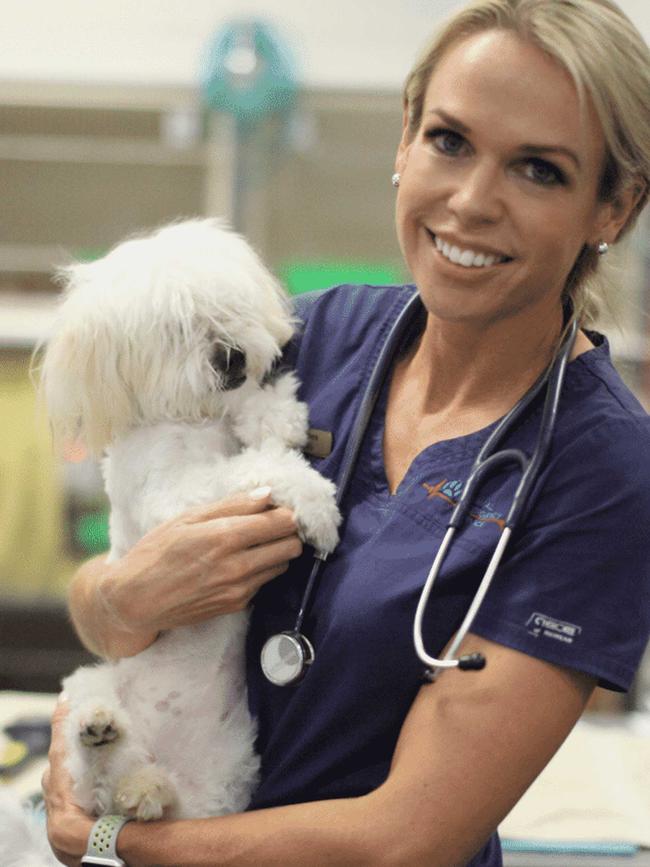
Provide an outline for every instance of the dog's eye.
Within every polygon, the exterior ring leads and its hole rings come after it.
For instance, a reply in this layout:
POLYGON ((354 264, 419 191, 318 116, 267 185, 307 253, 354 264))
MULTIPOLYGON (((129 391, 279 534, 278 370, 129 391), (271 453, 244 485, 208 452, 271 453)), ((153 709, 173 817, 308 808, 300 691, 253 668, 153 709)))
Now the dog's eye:
POLYGON ((215 371, 221 373, 226 371, 228 367, 228 351, 225 347, 218 345, 214 347, 210 360, 210 364, 215 371))
POLYGON ((210 361, 212 368, 219 373, 239 373, 245 369, 246 361, 246 357, 244 353, 238 349, 217 345, 213 350, 210 361))

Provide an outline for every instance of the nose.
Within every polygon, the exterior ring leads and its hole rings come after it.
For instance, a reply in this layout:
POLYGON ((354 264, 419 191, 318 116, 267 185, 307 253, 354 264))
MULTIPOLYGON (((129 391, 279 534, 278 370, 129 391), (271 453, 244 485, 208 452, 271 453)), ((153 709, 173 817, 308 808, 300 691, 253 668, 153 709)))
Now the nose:
POLYGON ((457 218, 459 225, 468 226, 477 226, 496 223, 502 215, 504 208, 502 177, 498 166, 488 159, 474 161, 459 171, 454 180, 454 185, 447 201, 448 210, 457 218))

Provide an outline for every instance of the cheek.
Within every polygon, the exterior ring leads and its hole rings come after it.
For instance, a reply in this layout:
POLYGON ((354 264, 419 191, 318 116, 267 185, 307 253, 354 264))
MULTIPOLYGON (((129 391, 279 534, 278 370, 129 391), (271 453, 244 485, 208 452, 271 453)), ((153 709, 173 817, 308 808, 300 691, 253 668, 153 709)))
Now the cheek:
POLYGON ((411 184, 398 192, 395 209, 395 222, 398 239, 403 251, 408 244, 412 242, 426 215, 431 216, 431 201, 424 201, 421 192, 411 184))
POLYGON ((571 221, 564 221, 556 220, 555 224, 541 221, 537 225, 537 236, 535 242, 536 258, 539 269, 546 274, 553 273, 558 274, 558 279, 565 280, 572 268, 582 249, 585 242, 584 233, 578 230, 584 225, 571 221))

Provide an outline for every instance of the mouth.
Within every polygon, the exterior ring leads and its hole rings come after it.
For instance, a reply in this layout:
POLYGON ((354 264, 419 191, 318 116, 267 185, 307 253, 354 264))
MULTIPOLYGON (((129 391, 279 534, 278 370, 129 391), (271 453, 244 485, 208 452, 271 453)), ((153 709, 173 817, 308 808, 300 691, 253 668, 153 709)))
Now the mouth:
POLYGON ((427 228, 427 233, 433 242, 438 255, 448 263, 468 271, 480 271, 495 267, 500 267, 514 261, 513 257, 502 254, 487 252, 477 252, 472 249, 461 248, 442 239, 427 228))

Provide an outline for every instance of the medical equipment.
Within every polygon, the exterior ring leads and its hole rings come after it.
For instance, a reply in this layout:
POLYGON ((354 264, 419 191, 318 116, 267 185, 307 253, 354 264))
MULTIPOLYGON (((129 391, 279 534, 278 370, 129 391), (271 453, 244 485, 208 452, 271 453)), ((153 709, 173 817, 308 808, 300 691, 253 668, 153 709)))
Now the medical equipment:
MULTIPOLYGON (((523 513, 549 447, 556 421, 558 405, 567 364, 574 345, 578 329, 576 320, 572 317, 569 327, 553 362, 532 387, 498 423, 480 450, 449 521, 446 532, 423 587, 415 616, 413 634, 417 655, 426 666, 425 677, 432 682, 441 670, 454 667, 464 670, 478 670, 486 665, 482 654, 471 653, 455 659, 455 653, 470 630, 514 529, 523 513), (518 465, 521 477, 497 545, 467 613, 443 660, 432 657, 425 650, 422 638, 422 620, 434 584, 457 530, 463 525, 480 484, 491 474, 509 464, 518 465), (505 435, 518 421, 544 388, 546 392, 541 422, 536 446, 531 458, 517 448, 495 451, 505 435)), ((266 678, 275 685, 282 686, 300 682, 314 659, 314 648, 301 629, 325 556, 316 553, 313 567, 308 579, 298 614, 293 629, 270 636, 261 651, 261 667, 266 678)), ((399 348, 407 331, 422 308, 419 297, 416 293, 408 302, 392 327, 369 379, 343 459, 337 490, 337 503, 340 507, 348 487, 372 412, 395 353, 399 348)))

